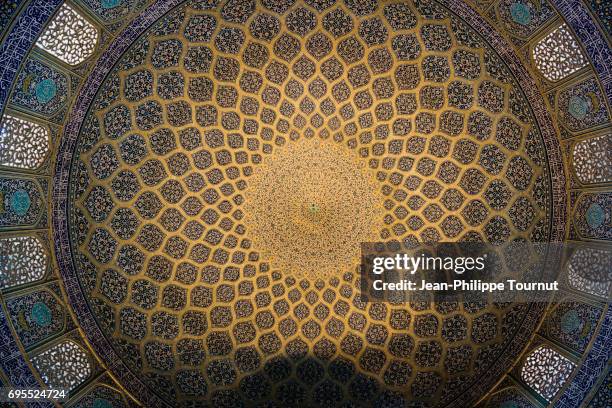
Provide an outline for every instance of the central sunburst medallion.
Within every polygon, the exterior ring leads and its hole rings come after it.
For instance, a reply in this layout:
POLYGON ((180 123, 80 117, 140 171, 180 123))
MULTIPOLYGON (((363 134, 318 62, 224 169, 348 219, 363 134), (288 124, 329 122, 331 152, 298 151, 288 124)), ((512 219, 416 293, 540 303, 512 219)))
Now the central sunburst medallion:
POLYGON ((245 194, 245 223, 253 238, 255 248, 271 261, 271 266, 298 276, 327 277, 333 274, 338 275, 354 268, 359 260, 359 242, 378 239, 384 226, 383 198, 379 191, 374 176, 351 150, 332 141, 304 138, 275 151, 255 170, 245 194))

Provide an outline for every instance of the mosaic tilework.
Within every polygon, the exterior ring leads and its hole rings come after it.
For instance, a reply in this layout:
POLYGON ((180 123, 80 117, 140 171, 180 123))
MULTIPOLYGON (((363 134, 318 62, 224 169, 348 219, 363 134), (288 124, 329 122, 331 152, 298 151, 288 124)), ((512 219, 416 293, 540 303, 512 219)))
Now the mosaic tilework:
POLYGON ((555 404, 554 408, 573 408, 578 407, 592 390, 603 372, 607 367, 609 362, 612 357, 612 309, 609 308, 602 323, 599 331, 595 339, 589 352, 568 386, 555 404))
MULTIPOLYGON (((70 155, 64 160, 58 160, 53 185, 54 217, 54 234, 59 266, 72 308, 79 318, 79 325, 87 335, 98 356, 106 362, 108 367, 127 389, 139 396, 142 404, 149 406, 163 406, 162 400, 154 394, 141 392, 144 387, 140 379, 132 373, 103 336, 81 292, 71 259, 66 208, 67 204, 68 179, 70 164, 70 155)), ((148 8, 125 28, 118 38, 98 60, 83 88, 72 111, 71 119, 65 129, 65 136, 58 151, 73 152, 78 130, 99 86, 112 66, 143 31, 172 8, 181 3, 179 0, 170 0, 159 2, 148 8)))
POLYGON ((97 408, 127 408, 128 406, 123 399, 122 394, 117 391, 116 390, 104 385, 97 385, 77 400, 73 408, 90 408, 88 407, 97 408))
MULTIPOLYGON (((65 185, 66 181, 64 181, 64 186, 60 185, 60 189, 63 188, 65 188, 65 185)), ((520 345, 517 345, 516 348, 517 349, 512 351, 518 351, 518 350, 520 347, 520 345)), ((435 10, 434 11, 430 11, 435 14, 435 10)), ((540 117, 542 114, 543 113, 540 113, 540 117)), ((561 228, 564 226, 559 227, 561 228)), ((71 131, 74 132, 74 130, 71 131)), ((70 134, 70 129, 69 132, 70 134)), ((66 176, 61 176, 64 177, 66 176)), ((476 394, 475 392, 474 394, 476 394)), ((557 225, 558 227, 558 224, 557 225)))
POLYGON ((497 5, 499 14, 506 28, 511 35, 516 35, 522 38, 528 38, 543 26, 553 19, 555 15, 554 9, 549 5, 547 1, 507 0, 501 0, 497 5))
POLYGON ((590 6, 608 34, 608 35, 612 35, 612 3, 607 0, 590 0, 589 3, 590 6))
POLYGON ((134 0, 83 0, 81 1, 88 6, 94 13, 107 23, 115 22, 127 16, 138 1, 134 0))
POLYGON ((551 311, 548 315, 540 330, 550 339, 554 339, 579 352, 583 353, 596 329, 599 320, 601 316, 601 310, 589 305, 577 302, 564 302, 551 311))
POLYGON ((600 385, 598 390, 589 403, 592 408, 607 408, 612 406, 612 392, 609 391, 612 389, 612 370, 609 370, 608 373, 600 385))
POLYGON ((497 408, 501 407, 516 408, 536 408, 526 397, 522 395, 520 390, 515 387, 510 387, 512 388, 507 388, 497 393, 488 400, 485 406, 488 408, 497 408))
POLYGON ((609 93, 608 94, 609 96, 609 93))
POLYGON ((579 83, 574 84, 559 92, 557 99, 558 120, 572 132, 580 132, 596 126, 604 125, 609 119, 609 115, 606 106, 605 100, 595 78, 591 78, 579 83))
POLYGON ((19 69, 31 47, 34 43, 41 32, 46 22, 62 2, 61 0, 32 0, 24 10, 19 15, 11 31, 5 39, 0 48, 0 113, 3 112, 5 105, 9 95, 10 89, 19 69))
POLYGON ((62 108, 69 98, 69 81, 66 75, 47 64, 34 59, 28 59, 24 64, 21 71, 15 80, 15 86, 11 97, 10 102, 16 105, 42 115, 49 116, 55 114, 62 108))
POLYGON ((551 240, 562 240, 565 233, 566 221, 565 184, 565 174, 563 161, 556 134, 551 118, 535 83, 520 61, 513 48, 487 22, 477 17, 471 10, 467 4, 459 0, 451 0, 442 2, 451 10, 459 15, 473 27, 482 27, 479 33, 485 33, 487 41, 500 55, 516 78, 530 105, 537 120, 548 155, 547 159, 550 172, 555 175, 552 188, 553 231, 551 240))
MULTIPOLYGON (((3 372, 10 375, 9 381, 13 386, 17 386, 25 388, 38 388, 39 385, 24 358, 9 327, 9 322, 3 310, 0 310, 0 362, 3 372)), ((53 405, 49 403, 39 405, 46 407, 52 407, 53 405)))
MULTIPOLYGON (((465 201, 470 203, 460 214, 473 229, 468 234, 477 235, 487 216, 489 198, 496 200, 494 192, 475 202, 463 194, 476 195, 492 173, 524 192, 542 170, 520 154, 527 131, 513 112, 525 112, 528 106, 515 88, 503 89, 503 65, 491 51, 483 63, 490 78, 480 81, 480 60, 473 51, 451 52, 456 41, 478 50, 482 43, 456 18, 449 28, 414 15, 416 36, 390 31, 381 22, 388 18, 391 26, 400 25, 402 14, 390 7, 364 21, 353 38, 338 41, 338 53, 321 64, 322 77, 315 77, 316 67, 307 55, 323 58, 332 52, 334 42, 324 32, 342 30, 333 11, 323 16, 323 25, 305 43, 307 53, 299 57, 299 43, 285 31, 275 43, 273 53, 261 55, 262 44, 248 39, 241 68, 232 58, 218 56, 212 79, 203 75, 189 51, 208 49, 185 39, 205 36, 191 30, 202 15, 191 9, 170 14, 165 25, 151 30, 173 36, 159 39, 147 32, 150 60, 122 59, 115 74, 125 82, 123 96, 99 99, 96 105, 109 107, 91 111, 82 134, 85 143, 78 149, 88 181, 74 185, 79 230, 86 234, 80 250, 89 260, 81 267, 100 310, 121 309, 115 322, 118 332, 109 321, 107 337, 145 342, 137 369, 150 378, 154 367, 186 394, 193 392, 175 353, 185 354, 184 336, 209 334, 208 325, 240 331, 245 322, 236 323, 231 309, 244 318, 251 316, 253 286, 248 278, 260 270, 255 321, 262 331, 276 327, 274 313, 282 320, 280 340, 273 332, 246 350, 254 356, 269 354, 281 347, 306 349, 309 340, 333 356, 336 343, 348 342, 341 327, 364 328, 369 344, 379 345, 399 334, 376 323, 365 325, 382 314, 332 310, 338 283, 328 283, 323 303, 305 280, 297 284, 291 277, 329 280, 352 268, 359 257, 355 238, 372 240, 392 234, 401 240, 438 234, 460 238, 465 226, 457 216, 422 214, 431 219, 428 230, 417 214, 420 206, 431 209, 440 194, 443 207, 457 209, 465 201), (408 115, 416 110, 416 94, 397 92, 392 79, 380 75, 393 72, 392 52, 402 61, 417 60, 415 65, 397 64, 393 76, 400 90, 410 90, 421 84, 419 99, 445 135, 459 136, 466 120, 477 138, 456 141, 444 135, 432 136, 425 153, 426 137, 407 134, 405 116, 395 116, 393 101, 399 114, 408 115), (459 166, 447 160, 439 177, 432 174, 439 158, 452 158, 465 167, 475 159, 486 130, 471 119, 475 114, 484 121, 495 122, 495 138, 488 138, 479 162, 484 172, 471 167, 461 178, 459 166), (273 280, 272 294, 289 305, 303 293, 310 305, 297 304, 295 321, 284 308, 268 309, 264 296, 269 280, 273 280), (382 210, 384 190, 402 203, 408 194, 403 188, 416 191, 407 202, 411 210, 387 200, 387 222, 394 231, 385 233, 382 210), (366 49, 358 37, 371 46, 382 44, 371 30, 393 39, 372 50, 365 63, 353 66, 366 49), (275 86, 285 83, 282 61, 294 63, 278 113, 274 108, 283 92, 275 86), (382 174, 393 169, 394 155, 399 154, 406 135, 408 152, 385 184, 382 174), (183 71, 171 71, 177 79, 153 90, 154 78, 167 78, 166 68, 184 65, 183 71), (203 311, 211 285, 221 292, 221 303, 203 311), (273 267, 283 272, 269 277, 264 256, 274 255, 273 267), (350 148, 359 153, 359 162, 378 171, 360 173, 350 148), (141 266, 121 260, 136 251, 144 259, 141 266), (515 110, 505 108, 503 92, 513 94, 515 110), (440 112, 444 92, 451 94, 450 110, 440 112), (206 285, 192 286, 202 265, 206 285), (459 74, 448 87, 450 59, 459 74), (97 291, 90 262, 102 273, 97 291), (285 118, 277 121, 275 138, 271 130, 277 117, 293 118, 293 128, 285 118), (303 339, 289 340, 302 326, 303 339), (216 92, 216 105, 202 105, 216 92), (120 251, 117 266, 111 261, 114 250, 120 251), (190 293, 193 307, 183 315, 190 293), (141 267, 152 281, 135 274, 141 267), (185 25, 184 35, 169 30, 185 25), (261 87, 264 110, 256 100, 261 87), (123 207, 134 198, 136 210, 123 207), (239 88, 227 83, 240 76, 239 88), (189 103, 173 96, 189 94, 189 103), (347 81, 336 82, 346 69, 347 81), (309 248, 315 255, 304 254, 299 248, 309 248), (193 127, 193 109, 200 127, 193 127), (235 133, 243 123, 245 136, 235 133), (439 220, 441 233, 431 225, 439 220), (322 100, 320 108, 309 97, 322 100), (415 161, 416 173, 407 174, 415 161), (158 312, 158 303, 170 311, 158 312), (471 111, 476 104, 486 111, 471 111), (338 102, 340 116, 333 116, 338 102), (388 147, 373 140, 387 140, 388 147), (252 118, 261 111, 259 122, 252 118)), ((408 363, 395 361, 384 371, 386 357, 380 349, 368 348, 359 364, 353 354, 347 358, 381 383, 436 394, 419 369, 414 381, 407 377, 408 363)), ((537 212, 524 193, 516 193, 520 200, 508 204, 508 213, 494 218, 483 229, 487 239, 500 241, 509 236, 511 222, 521 231, 529 230, 537 212)), ((416 365, 436 367, 446 344, 465 337, 445 331, 443 341, 418 344, 416 365)), ((239 54, 248 35, 238 29, 223 28, 209 40, 219 52, 239 54)), ((471 336, 478 345, 496 337, 495 313, 473 319, 471 336)), ((415 320, 416 336, 433 337, 439 320, 432 314, 415 320)), ((287 14, 291 32, 316 31, 314 16, 303 7, 295 10, 313 21, 302 25, 287 14)), ((212 332, 206 340, 219 336, 220 349, 231 350, 234 346, 226 332, 212 332)), ((416 133, 427 134, 434 129, 416 117, 416 133)), ((339 295, 350 299, 350 277, 345 277, 339 295)), ((542 143, 532 140, 533 157, 544 157, 542 143)), ((254 357, 251 372, 270 358, 254 357)), ((189 376, 202 381, 201 373, 190 367, 189 376)), ((358 26, 352 15, 344 12, 350 26, 358 26)), ((228 372, 241 362, 223 362, 228 372)), ((453 379, 453 390, 461 390, 461 379, 453 379)), ((455 362, 450 359, 443 364, 458 372, 455 362)), ((217 25, 225 24, 213 14, 206 14, 217 25)), ((250 30, 258 36, 260 28, 255 22, 250 30)), ((306 383, 315 383, 322 377, 313 375, 306 383)), ((473 349, 466 360, 483 353, 473 349)), ((238 383, 232 376, 223 385, 238 383)), ((248 343, 240 334, 236 343, 248 343)), ((450 400, 455 393, 441 393, 450 400)))
POLYGON ((586 194, 581 195, 575 207, 574 218, 574 224, 580 236, 584 238, 607 240, 612 240, 612 193, 586 194))
POLYGON ((4 35, 4 31, 11 22, 20 6, 26 1, 23 0, 7 0, 0 3, 0 27, 3 27, 0 30, 0 37, 3 33, 4 35))
POLYGON ((63 307, 56 297, 48 290, 42 290, 25 295, 10 299, 7 303, 7 308, 11 314, 13 325, 24 347, 29 347, 43 340, 48 337, 58 333, 63 328, 65 317, 63 307))
POLYGON ((583 46, 595 69, 603 87, 608 101, 608 105, 612 107, 612 64, 610 64, 612 57, 611 51, 604 36, 597 25, 593 22, 585 5, 581 0, 551 0, 554 5, 576 34, 583 46))
POLYGON ((45 203, 38 185, 34 181, 27 179, 0 178, 0 193, 2 193, 3 205, 4 210, 0 215, 0 226, 4 227, 9 226, 15 226, 34 225, 37 221, 40 222, 45 203))

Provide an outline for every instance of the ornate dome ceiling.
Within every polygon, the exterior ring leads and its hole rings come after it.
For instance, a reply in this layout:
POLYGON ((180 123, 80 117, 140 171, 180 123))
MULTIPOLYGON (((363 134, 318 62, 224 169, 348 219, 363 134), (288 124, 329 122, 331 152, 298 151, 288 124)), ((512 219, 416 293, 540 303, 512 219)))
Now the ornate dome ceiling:
POLYGON ((81 128, 71 177, 70 232, 76 259, 76 273, 94 317, 119 358, 156 395, 168 402, 212 395, 231 387, 242 390, 241 399, 275 398, 280 404, 371 400, 379 391, 398 390, 397 398, 428 401, 430 405, 479 397, 469 392, 485 373, 508 369, 501 361, 510 342, 522 343, 536 320, 523 322, 527 307, 475 303, 397 307, 362 303, 355 284, 360 242, 392 239, 416 241, 546 239, 550 237, 550 182, 544 145, 528 103, 503 61, 474 30, 441 6, 396 4, 296 5, 275 2, 267 8, 232 1, 217 9, 203 10, 200 3, 178 7, 138 39, 106 79, 81 128))
MULTIPOLYGON (((2 192, 12 212, 0 214, 0 225, 36 225, 35 230, 50 229, 55 242, 11 236, 4 247, 39 253, 40 277, 19 284, 40 280, 51 257, 59 279, 33 295, 9 294, 6 306, 22 313, 21 327, 42 326, 42 332, 28 337, 34 369, 53 364, 54 349, 42 345, 41 339, 71 332, 70 341, 57 344, 72 354, 83 375, 109 370, 102 384, 82 386, 78 404, 106 401, 119 406, 131 398, 146 406, 247 406, 267 403, 274 406, 485 406, 540 406, 552 401, 597 337, 595 328, 605 317, 610 286, 604 271, 589 271, 580 289, 566 280, 566 294, 582 290, 584 301, 562 301, 559 305, 490 303, 479 297, 459 302, 374 303, 362 300, 359 289, 359 243, 367 241, 435 242, 470 241, 495 243, 610 239, 610 173, 608 104, 583 50, 557 64, 557 52, 570 52, 579 45, 566 25, 551 5, 501 1, 479 11, 463 2, 292 1, 167 1, 144 8, 131 3, 86 0, 72 8, 65 6, 55 18, 81 18, 75 29, 86 34, 63 48, 54 45, 54 32, 70 31, 53 21, 36 44, 51 55, 28 59, 18 75, 2 130, 28 126, 42 143, 14 163, 0 154, 2 164, 35 169, 45 163, 48 179, 9 184, 2 192), (552 364, 561 385, 549 385, 537 365, 552 364), (568 168, 570 146, 582 158, 568 168), (52 228, 42 213, 52 201, 52 228), (78 14, 88 9, 96 25, 78 14), (53 57, 63 61, 61 70, 53 68, 53 57), (564 344, 566 354, 555 351, 554 344, 564 344), (62 307, 64 296, 75 317, 62 307)), ((599 245, 589 255, 605 264, 610 254, 599 245)))

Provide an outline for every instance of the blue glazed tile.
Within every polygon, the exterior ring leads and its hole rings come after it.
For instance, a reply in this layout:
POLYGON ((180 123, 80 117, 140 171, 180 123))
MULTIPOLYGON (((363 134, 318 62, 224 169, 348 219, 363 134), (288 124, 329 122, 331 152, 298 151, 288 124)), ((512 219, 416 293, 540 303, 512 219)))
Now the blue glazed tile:
POLYGON ((2 32, 10 23, 13 19, 19 8, 25 0, 5 0, 0 3, 0 27, 4 27, 0 31, 0 35, 2 32))
POLYGON ((61 0, 32 0, 18 16, 11 30, 7 35, 4 42, 0 45, 0 113, 4 111, 9 94, 12 85, 19 69, 29 51, 42 31, 47 21, 54 13, 63 1, 61 0))
POLYGON ((604 35, 596 22, 594 22, 584 2, 577 0, 552 0, 553 4, 576 34, 581 43, 583 44, 599 78, 604 88, 608 104, 612 106, 612 64, 609 63, 612 59, 612 54, 604 35))
POLYGON ((24 387, 37 387, 39 386, 34 376, 26 362, 9 328, 7 319, 3 311, 0 309, 0 368, 6 373, 10 375, 10 382, 13 386, 24 387))
POLYGON ((572 381, 561 396, 554 407, 563 408, 570 408, 580 406, 597 381, 604 372, 612 355, 612 311, 608 310, 600 329, 590 351, 584 360, 583 364, 579 367, 577 372, 572 381))

